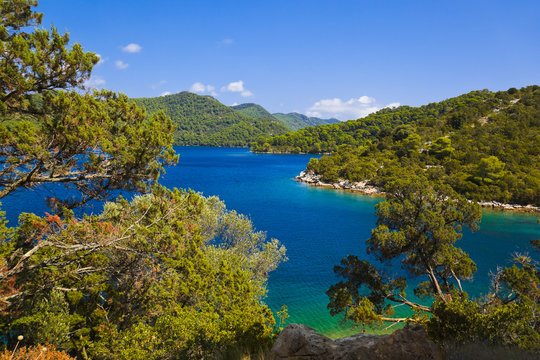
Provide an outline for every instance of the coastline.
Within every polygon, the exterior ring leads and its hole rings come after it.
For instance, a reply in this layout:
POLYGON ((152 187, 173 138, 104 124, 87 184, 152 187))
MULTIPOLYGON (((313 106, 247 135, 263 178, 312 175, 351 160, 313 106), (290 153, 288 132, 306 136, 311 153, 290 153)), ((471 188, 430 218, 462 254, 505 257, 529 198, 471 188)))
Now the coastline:
MULTIPOLYGON (((298 181, 306 183, 312 186, 315 186, 347 191, 358 193, 364 195, 384 197, 384 193, 377 188, 369 184, 368 180, 357 182, 351 182, 347 180, 341 180, 336 183, 325 183, 320 180, 321 175, 317 175, 311 171, 302 171, 299 175, 294 178, 298 181)), ((530 205, 506 204, 495 201, 489 201, 487 202, 478 202, 478 204, 484 208, 487 208, 500 211, 533 213, 540 213, 540 207, 537 207, 530 205)))

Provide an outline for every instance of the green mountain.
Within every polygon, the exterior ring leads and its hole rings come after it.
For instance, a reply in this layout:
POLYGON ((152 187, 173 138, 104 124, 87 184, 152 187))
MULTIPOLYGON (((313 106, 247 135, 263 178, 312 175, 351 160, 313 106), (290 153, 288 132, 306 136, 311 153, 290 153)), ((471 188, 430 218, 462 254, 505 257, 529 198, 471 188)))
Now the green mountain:
POLYGON ((294 112, 285 114, 283 113, 274 113, 273 115, 277 120, 288 128, 294 131, 307 127, 312 126, 331 124, 339 123, 340 121, 337 119, 323 119, 315 117, 309 117, 305 115, 294 112))
POLYGON ((288 129, 273 118, 256 118, 240 113, 221 103, 217 100, 210 96, 202 96, 187 92, 183 92, 175 94, 151 98, 140 98, 132 99, 137 105, 145 107, 149 114, 162 110, 166 115, 170 116, 177 129, 175 136, 175 145, 214 146, 247 146, 258 139, 286 133, 288 129))
POLYGON ((246 115, 261 119, 264 118, 272 118, 276 120, 292 131, 295 131, 305 127, 312 126, 336 123, 340 121, 336 119, 322 119, 315 117, 310 117, 297 113, 290 113, 286 114, 280 113, 276 113, 272 114, 260 105, 252 103, 239 104, 241 105, 232 106, 233 109, 246 115))
POLYGON ((245 103, 243 104, 231 106, 231 108, 239 112, 252 117, 261 119, 262 118, 274 118, 275 120, 275 117, 263 107, 260 105, 253 103, 245 103))
POLYGON ((496 201, 506 203, 540 205, 540 87, 535 85, 520 89, 511 88, 507 91, 491 92, 487 90, 475 91, 450 99, 418 107, 403 106, 393 109, 385 109, 361 119, 336 124, 305 128, 296 132, 258 141, 251 150, 263 152, 291 152, 332 153, 317 160, 313 158, 306 168, 321 176, 322 181, 331 183, 342 179, 356 182, 368 180, 371 184, 384 190, 384 186, 403 173, 416 173, 428 176, 431 180, 445 183, 469 199, 479 201, 496 201))

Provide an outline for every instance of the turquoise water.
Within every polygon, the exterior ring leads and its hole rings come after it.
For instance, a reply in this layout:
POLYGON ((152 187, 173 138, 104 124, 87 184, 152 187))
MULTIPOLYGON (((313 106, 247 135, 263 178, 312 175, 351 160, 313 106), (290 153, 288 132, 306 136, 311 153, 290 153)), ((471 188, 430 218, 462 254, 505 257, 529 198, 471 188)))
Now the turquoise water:
MULTIPOLYGON (((247 149, 213 148, 183 148, 176 148, 180 155, 179 166, 168 169, 161 182, 170 187, 190 188, 207 195, 218 195, 230 208, 250 216, 257 229, 267 231, 268 238, 278 238, 286 247, 289 260, 270 275, 267 304, 276 311, 285 303, 288 307, 291 322, 299 322, 312 327, 330 336, 339 336, 352 332, 338 327, 339 320, 330 316, 326 308, 327 302, 325 291, 336 280, 332 267, 348 254, 355 254, 360 257, 367 258, 364 241, 370 236, 370 230, 375 226, 374 205, 381 199, 348 192, 314 187, 294 181, 294 176, 304 169, 311 156, 305 155, 263 155, 250 153, 247 149)), ((511 253, 527 251, 533 253, 528 240, 540 237, 540 226, 536 222, 538 215, 493 212, 485 211, 480 231, 473 234, 467 231, 457 244, 471 254, 478 267, 478 271, 473 282, 465 282, 464 287, 473 294, 478 296, 485 292, 489 283, 489 271, 495 270, 497 265, 507 265, 511 253)))
MULTIPOLYGON (((181 155, 178 166, 169 168, 159 182, 169 187, 190 188, 207 196, 216 195, 226 202, 228 208, 250 216, 257 229, 266 231, 269 238, 278 238, 286 247, 289 260, 270 275, 268 296, 265 301, 272 309, 277 310, 284 304, 288 306, 290 322, 298 322, 308 325, 329 336, 342 336, 353 331, 338 327, 339 319, 332 318, 326 309, 327 299, 325 292, 330 285, 336 282, 333 272, 333 266, 350 253, 366 259, 364 240, 369 237, 371 228, 375 226, 374 205, 381 199, 347 192, 313 187, 294 181, 294 176, 304 169, 311 156, 305 155, 262 155, 250 153, 248 149, 228 148, 199 148, 179 147, 175 150, 181 155)), ((540 237, 540 227, 537 223, 538 214, 532 215, 485 211, 480 231, 473 234, 466 232, 458 244, 469 253, 478 266, 474 281, 463 284, 466 290, 477 296, 485 292, 489 283, 488 272, 496 269, 496 265, 507 265, 511 254, 516 251, 533 253, 528 240, 540 237)), ((9 218, 31 205, 36 213, 47 210, 41 202, 45 195, 41 191, 24 193, 4 200, 3 209, 8 210, 9 218)))

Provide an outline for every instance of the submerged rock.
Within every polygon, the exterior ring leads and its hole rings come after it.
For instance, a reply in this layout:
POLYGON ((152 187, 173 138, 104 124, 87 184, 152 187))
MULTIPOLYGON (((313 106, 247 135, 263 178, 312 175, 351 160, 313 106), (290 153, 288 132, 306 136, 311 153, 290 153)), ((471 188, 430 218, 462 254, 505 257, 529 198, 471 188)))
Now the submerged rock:
POLYGON ((325 336, 316 333, 314 329, 300 324, 289 324, 280 334, 271 351, 271 359, 278 360, 374 360, 428 360, 442 359, 434 343, 428 339, 423 327, 419 326, 400 329, 389 335, 358 334, 340 339, 333 340, 325 336))

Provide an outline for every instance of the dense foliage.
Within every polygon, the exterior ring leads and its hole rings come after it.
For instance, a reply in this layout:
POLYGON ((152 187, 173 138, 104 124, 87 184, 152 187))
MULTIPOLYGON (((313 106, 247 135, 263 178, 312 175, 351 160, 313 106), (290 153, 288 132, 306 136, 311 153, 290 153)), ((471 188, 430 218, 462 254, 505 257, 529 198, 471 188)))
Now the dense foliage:
POLYGON ((32 13, 31 6, 35 2, 15 1, 1 1, 2 19, 0 23, 0 199, 22 188, 29 188, 45 183, 65 184, 76 189, 81 196, 64 203, 59 199, 54 199, 56 208, 64 206, 72 207, 95 198, 102 198, 115 189, 144 190, 148 184, 156 180, 165 165, 177 162, 170 143, 173 130, 170 120, 160 112, 145 120, 146 113, 129 102, 127 97, 107 91, 82 94, 74 89, 81 86, 98 60, 94 53, 85 53, 78 43, 67 49, 69 34, 60 35, 54 28, 50 31, 39 29, 27 32, 28 26, 40 24, 41 15, 32 13), (61 88, 66 88, 71 91, 57 91, 61 88))
POLYGON ((70 200, 49 197, 50 214, 44 216, 22 213, 17 228, 9 228, 4 213, 0 213, 0 321, 1 345, 10 357, 68 358, 61 353, 43 350, 51 344, 81 359, 202 359, 219 357, 236 347, 248 352, 265 346, 271 338, 275 323, 272 313, 260 300, 265 296, 267 274, 285 259, 285 250, 276 240, 266 241, 265 234, 254 230, 248 218, 229 210, 216 198, 205 198, 194 193, 162 188, 156 182, 165 165, 176 162, 177 157, 172 148, 174 128, 169 118, 162 111, 148 116, 125 96, 106 91, 87 93, 82 86, 98 59, 93 53, 86 53, 78 43, 67 49, 69 36, 37 28, 43 15, 32 12, 38 2, 31 0, 0 0, 0 198, 12 195, 16 191, 51 182, 73 187, 70 200), (101 214, 76 217, 71 209, 94 199, 110 199, 116 189, 148 192, 129 201, 122 198, 106 203, 101 214))
POLYGON ((311 160, 307 168, 322 176, 324 182, 335 182, 339 179, 354 181, 370 180, 372 184, 383 189, 391 176, 401 172, 423 174, 432 179, 442 180, 470 200, 540 205, 540 148, 537 143, 540 133, 540 89, 537 85, 524 88, 495 93, 485 91, 477 91, 449 100, 416 108, 387 109, 359 120, 335 125, 304 129, 295 133, 269 139, 272 143, 293 141, 290 146, 276 149, 289 149, 300 144, 299 150, 335 151, 329 156, 311 160))
POLYGON ((458 343, 477 343, 486 342, 506 346, 518 346, 525 349, 540 350, 540 292, 538 287, 540 271, 536 262, 530 256, 516 254, 513 266, 499 269, 493 276, 492 289, 485 299, 471 301, 462 285, 462 280, 472 277, 476 270, 476 265, 464 251, 454 245, 461 237, 461 228, 463 224, 474 230, 480 218, 479 208, 458 195, 447 185, 422 177, 401 175, 388 185, 387 200, 376 205, 377 225, 367 242, 367 253, 386 266, 378 267, 353 255, 345 258, 333 269, 343 280, 329 288, 327 292, 330 299, 328 307, 333 315, 343 314, 344 321, 365 326, 378 326, 385 322, 414 322, 426 324, 431 337, 442 342, 458 343), (426 280, 417 284, 413 292, 416 297, 425 301, 427 305, 415 302, 406 291, 408 282, 412 277, 426 280), (408 317, 394 318, 395 307, 406 305, 411 311, 408 317), (391 267, 399 261, 404 274, 397 277, 391 267))
POLYGON ((113 203, 107 203, 102 214, 78 219, 68 214, 63 218, 53 215, 43 218, 30 214, 21 215, 19 227, 12 236, 6 228, 3 237, 11 236, 11 240, 3 243, 1 252, 4 263, 0 278, 2 293, 1 329, 11 344, 18 334, 23 334, 29 344, 52 343, 78 355, 101 359, 149 359, 208 358, 237 345, 256 348, 270 339, 275 321, 269 309, 260 302, 265 293, 266 275, 284 259, 284 248, 275 240, 266 243, 264 233, 255 232, 249 220, 225 209, 223 204, 214 198, 206 199, 196 194, 156 188, 152 194, 136 197, 130 202, 121 198, 113 203))
POLYGON ((216 146, 247 146, 258 139, 286 133, 287 129, 273 118, 255 118, 238 112, 222 104, 212 97, 198 95, 188 92, 183 92, 175 94, 152 98, 145 98, 131 99, 136 105, 145 107, 150 115, 162 111, 171 118, 177 129, 174 137, 175 145, 216 146))
POLYGON ((270 118, 274 119, 285 126, 288 130, 295 131, 310 126, 329 124, 340 122, 336 119, 322 119, 315 117, 309 117, 305 115, 297 113, 287 113, 289 114, 279 113, 271 114, 260 105, 252 103, 239 104, 241 105, 232 106, 233 109, 246 115, 256 118, 270 118))
POLYGON ((473 116, 487 113, 499 104, 488 91, 475 91, 464 95, 437 103, 433 103, 419 107, 402 106, 397 108, 386 108, 360 119, 328 125, 304 128, 296 132, 274 137, 264 141, 260 140, 253 146, 253 150, 263 152, 275 151, 279 152, 328 153, 336 150, 342 145, 360 146, 369 144, 392 135, 394 128, 400 125, 412 124, 425 125, 428 129, 444 117, 463 109, 467 109, 473 116))

